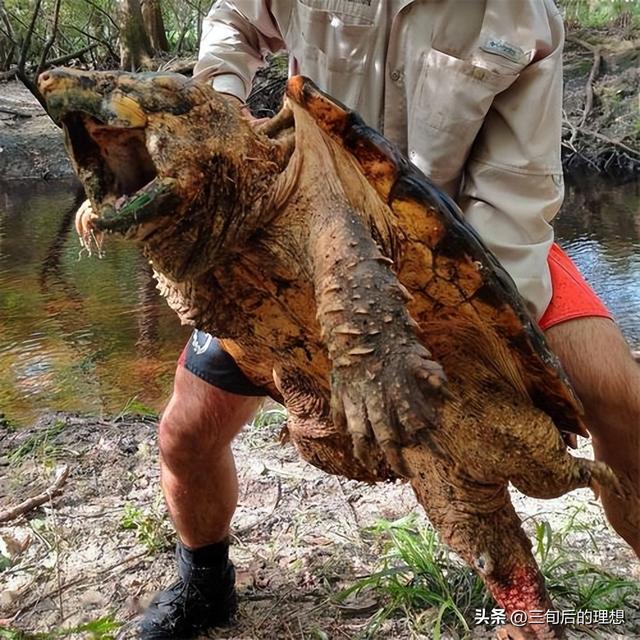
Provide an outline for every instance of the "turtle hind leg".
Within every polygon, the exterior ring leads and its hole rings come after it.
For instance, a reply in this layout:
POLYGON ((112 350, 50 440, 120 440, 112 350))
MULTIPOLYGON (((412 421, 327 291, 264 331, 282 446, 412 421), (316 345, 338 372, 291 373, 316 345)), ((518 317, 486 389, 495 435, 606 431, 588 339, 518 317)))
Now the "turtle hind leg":
POLYGON ((624 494, 621 483, 613 470, 605 463, 571 455, 561 441, 559 433, 557 447, 529 450, 529 461, 521 460, 517 468, 512 470, 509 479, 514 486, 523 493, 531 497, 545 499, 558 497, 579 488, 591 488, 597 496, 602 486, 620 495, 624 494))
POLYGON ((499 606, 505 610, 507 622, 515 611, 525 612, 531 621, 537 614, 536 624, 526 624, 517 639, 554 640, 564 637, 561 627, 550 624, 539 614, 553 608, 545 587, 544 580, 531 551, 531 542, 522 529, 520 521, 511 503, 506 483, 484 483, 471 479, 457 468, 435 457, 423 447, 405 450, 405 459, 414 473, 411 483, 418 499, 442 539, 478 573, 499 606))

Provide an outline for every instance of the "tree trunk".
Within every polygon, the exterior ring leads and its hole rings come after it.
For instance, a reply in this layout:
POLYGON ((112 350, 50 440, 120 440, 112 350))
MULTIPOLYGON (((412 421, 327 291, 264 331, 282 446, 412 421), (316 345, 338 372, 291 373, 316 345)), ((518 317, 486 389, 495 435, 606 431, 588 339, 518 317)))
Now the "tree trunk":
POLYGON ((153 53, 147 32, 144 24, 140 0, 119 0, 120 6, 120 59, 121 68, 133 71, 142 68, 151 69, 151 60, 153 53))
POLYGON ((12 26, 5 9, 3 0, 0 0, 0 69, 3 71, 9 70, 14 60, 17 46, 12 26))
POLYGON ((161 52, 167 52, 169 49, 169 44, 166 35, 161 8, 159 0, 141 0, 142 15, 146 31, 149 36, 152 48, 156 53, 161 52))

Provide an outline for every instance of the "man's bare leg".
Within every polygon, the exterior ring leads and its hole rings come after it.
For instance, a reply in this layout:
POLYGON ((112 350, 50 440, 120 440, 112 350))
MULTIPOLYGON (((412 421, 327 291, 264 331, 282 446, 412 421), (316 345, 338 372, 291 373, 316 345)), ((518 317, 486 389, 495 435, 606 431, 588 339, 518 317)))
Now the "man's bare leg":
POLYGON ((640 558, 640 368, 631 355, 628 346, 616 325, 608 319, 591 317, 568 321, 549 328, 545 333, 550 346, 558 356, 584 406, 586 422, 591 434, 596 458, 605 462, 622 478, 629 495, 623 498, 603 489, 601 497, 608 520, 614 528, 633 548, 640 558))
POLYGON ((142 640, 169 640, 175 638, 194 638, 210 628, 228 623, 236 611, 235 572, 228 555, 229 546, 228 539, 229 525, 237 504, 238 486, 235 465, 230 445, 233 439, 259 407, 262 398, 229 393, 209 384, 178 365, 175 377, 173 394, 160 422, 159 435, 161 457, 162 485, 168 507, 180 540, 176 549, 176 559, 178 580, 154 597, 138 624, 136 637, 142 640))
POLYGON ((178 365, 175 377, 173 394, 164 412, 159 429, 159 438, 161 457, 162 486, 169 511, 180 539, 188 548, 197 548, 223 540, 228 536, 230 522, 237 505, 238 489, 236 470, 230 445, 233 439, 256 412, 261 402, 261 398, 237 395, 224 391, 205 382, 183 367, 178 365))

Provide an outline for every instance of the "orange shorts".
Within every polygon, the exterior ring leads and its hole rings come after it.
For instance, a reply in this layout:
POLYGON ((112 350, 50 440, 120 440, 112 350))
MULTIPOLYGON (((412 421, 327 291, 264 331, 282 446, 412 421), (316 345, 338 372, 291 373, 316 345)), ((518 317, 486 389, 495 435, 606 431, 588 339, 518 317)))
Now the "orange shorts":
POLYGON ((584 279, 571 259, 555 242, 551 247, 548 258, 553 294, 548 307, 539 321, 540 328, 544 330, 566 321, 583 317, 602 317, 612 319, 612 315, 601 300, 584 279))

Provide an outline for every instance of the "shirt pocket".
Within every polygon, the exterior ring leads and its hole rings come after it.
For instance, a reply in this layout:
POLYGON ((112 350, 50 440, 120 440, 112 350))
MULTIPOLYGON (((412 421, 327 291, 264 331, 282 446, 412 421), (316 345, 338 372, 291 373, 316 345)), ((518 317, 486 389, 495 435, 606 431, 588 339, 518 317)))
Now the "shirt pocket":
MULTIPOLYGON (((309 5, 305 2, 298 1, 292 15, 286 37, 288 48, 296 60, 298 69, 301 74, 309 77, 323 90, 335 96, 351 108, 355 108, 358 104, 364 83, 364 75, 375 34, 373 23, 367 15, 346 13, 328 8, 320 9, 309 5)), ((326 6, 332 5, 327 1, 326 6)))
POLYGON ((424 54, 418 77, 415 82, 415 91, 410 101, 408 124, 408 147, 410 160, 438 184, 446 188, 457 182, 474 140, 495 97, 515 82, 524 64, 505 65, 483 64, 482 60, 468 60, 460 59, 432 48, 424 54))

